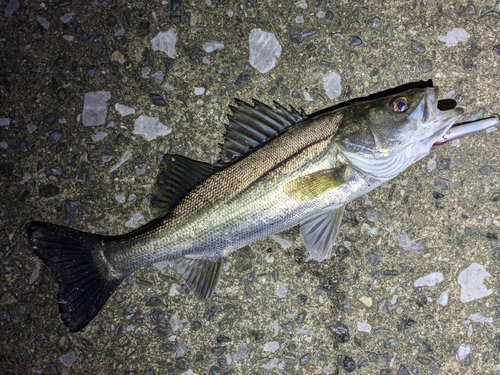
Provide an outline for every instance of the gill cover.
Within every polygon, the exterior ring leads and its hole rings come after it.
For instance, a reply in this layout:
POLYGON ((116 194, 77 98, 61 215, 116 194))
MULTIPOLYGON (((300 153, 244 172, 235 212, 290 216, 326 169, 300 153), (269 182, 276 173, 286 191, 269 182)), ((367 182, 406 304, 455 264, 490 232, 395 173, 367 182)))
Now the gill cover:
POLYGON ((438 87, 435 88, 419 88, 408 90, 399 94, 353 105, 349 110, 349 120, 344 126, 340 127, 335 140, 344 162, 368 175, 381 179, 388 180, 405 170, 409 166, 424 156, 428 154, 434 142, 441 138, 464 111, 454 107, 447 110, 439 110, 437 104, 438 87))

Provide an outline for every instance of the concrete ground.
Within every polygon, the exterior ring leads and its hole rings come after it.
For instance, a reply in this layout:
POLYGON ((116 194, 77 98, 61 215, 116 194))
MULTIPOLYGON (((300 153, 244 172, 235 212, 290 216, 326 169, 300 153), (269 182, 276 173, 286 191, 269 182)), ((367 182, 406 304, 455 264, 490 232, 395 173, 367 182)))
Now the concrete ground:
POLYGON ((304 261, 305 249, 295 228, 230 255, 214 298, 199 301, 171 270, 148 267, 127 278, 92 323, 80 333, 67 333, 57 313, 57 282, 39 259, 24 246, 21 227, 26 220, 44 220, 102 234, 119 234, 150 221, 149 196, 156 177, 158 156, 168 151, 206 162, 215 160, 223 139, 225 116, 234 98, 290 104, 309 113, 344 101, 414 81, 432 79, 441 89, 441 96, 455 99, 472 119, 500 111, 500 2, 368 1, 198 1, 34 1, 0 0, 0 223, 0 373, 5 374, 332 374, 349 372, 372 374, 500 374, 498 319, 500 312, 500 194, 499 131, 486 132, 440 147, 385 186, 349 204, 334 257, 321 263, 304 261), (249 37, 253 28, 272 33, 281 47, 280 55, 257 70, 249 60, 249 37), (159 137, 149 140, 136 128, 139 116, 158 117, 159 137), (84 110, 87 93, 101 92, 101 121, 84 110), (343 88, 333 100, 328 97, 322 78, 336 72, 343 88), (163 51, 154 49, 152 38, 171 29, 170 42, 163 51), (117 103, 134 109, 136 113, 122 116, 127 111, 117 103))

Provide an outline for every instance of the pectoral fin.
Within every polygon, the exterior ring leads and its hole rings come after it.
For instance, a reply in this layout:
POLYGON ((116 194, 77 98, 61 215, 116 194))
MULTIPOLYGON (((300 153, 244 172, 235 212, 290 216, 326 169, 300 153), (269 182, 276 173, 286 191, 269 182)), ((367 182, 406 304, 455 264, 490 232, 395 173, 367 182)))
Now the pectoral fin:
POLYGON ((283 186, 283 190, 290 198, 301 201, 307 201, 315 199, 321 196, 327 192, 345 183, 349 166, 345 165, 333 168, 319 171, 314 173, 300 177, 288 182, 283 186))
POLYGON ((331 255, 332 249, 336 239, 344 211, 345 206, 342 206, 336 209, 325 211, 308 219, 304 222, 300 224, 300 233, 302 238, 309 253, 308 260, 314 260, 321 261, 327 258, 331 255))
POLYGON ((220 277, 224 260, 223 258, 209 259, 193 259, 183 257, 169 261, 170 267, 183 278, 188 286, 201 298, 207 298, 211 297, 216 287, 220 277))

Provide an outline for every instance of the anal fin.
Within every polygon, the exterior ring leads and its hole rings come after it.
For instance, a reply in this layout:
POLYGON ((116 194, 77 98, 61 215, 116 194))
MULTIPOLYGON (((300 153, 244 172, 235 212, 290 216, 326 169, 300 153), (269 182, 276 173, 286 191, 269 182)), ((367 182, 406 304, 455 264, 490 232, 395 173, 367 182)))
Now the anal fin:
POLYGON ((335 209, 324 211, 319 214, 307 219, 307 220, 300 224, 300 233, 309 254, 307 260, 313 260, 322 261, 330 256, 340 227, 345 206, 340 207, 335 209))
POLYGON ((212 296, 220 278, 224 260, 224 258, 204 259, 188 258, 182 257, 177 259, 171 260, 169 262, 170 267, 185 280, 186 284, 201 298, 208 298, 212 296))

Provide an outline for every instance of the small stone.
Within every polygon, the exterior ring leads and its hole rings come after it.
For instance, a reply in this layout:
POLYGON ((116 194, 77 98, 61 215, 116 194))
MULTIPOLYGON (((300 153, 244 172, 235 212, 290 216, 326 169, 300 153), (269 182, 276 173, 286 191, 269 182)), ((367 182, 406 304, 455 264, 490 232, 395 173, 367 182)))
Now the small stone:
POLYGON ((360 37, 358 36, 353 36, 350 43, 350 46, 358 46, 362 44, 362 41, 360 37))
POLYGON ((337 360, 338 364, 347 372, 353 372, 356 368, 356 364, 352 358, 352 357, 345 355, 338 355, 337 360))
POLYGON ((255 277, 255 272, 251 272, 241 277, 240 282, 240 284, 245 285, 251 284, 253 281, 255 277))
POLYGON ((449 190, 450 188, 450 181, 446 179, 438 177, 434 181, 434 186, 435 186, 440 189, 445 190, 449 190))
POLYGON ((182 323, 177 313, 176 313, 172 315, 169 320, 169 323, 171 327, 173 332, 175 332, 181 329, 182 327, 182 323))
POLYGON ((204 314, 204 318, 206 321, 210 321, 214 318, 218 308, 216 307, 218 306, 211 306, 204 314))
POLYGON ((75 353, 72 351, 69 352, 59 357, 59 360, 67 367, 71 367, 74 362, 76 359, 75 353))
POLYGON ((496 192, 492 194, 490 198, 490 201, 495 202, 496 202, 500 201, 500 192, 496 192))
POLYGON ((177 41, 175 30, 173 28, 165 32, 160 32, 153 38, 151 40, 152 49, 155 51, 160 51, 166 54, 170 58, 174 58, 176 50, 175 49, 175 45, 177 41))
POLYGON ((228 347, 222 346, 218 346, 211 349, 212 353, 214 353, 217 357, 222 355, 222 354, 226 352, 227 348, 228 347))
POLYGON ((425 53, 426 49, 423 44, 414 40, 411 40, 411 50, 413 53, 420 54, 425 53))
POLYGON ((266 342, 263 348, 263 350, 267 352, 271 352, 273 353, 278 350, 280 345, 279 344, 277 341, 272 341, 270 342, 266 342))
POLYGON ((375 266, 379 264, 380 260, 379 252, 375 249, 366 253, 365 256, 368 261, 370 265, 375 266))
POLYGON ((278 287, 276 293, 276 294, 278 297, 279 298, 285 298, 287 294, 288 290, 287 289, 282 282, 280 282, 278 283, 278 287))
POLYGON ((500 260, 500 247, 496 247, 498 248, 494 248, 492 252, 492 258, 497 261, 500 260))
POLYGON ((444 281, 444 277, 442 273, 440 272, 435 272, 419 278, 414 282, 414 287, 431 286, 433 286, 444 281))
POLYGON ((84 126, 93 126, 104 125, 105 123, 107 112, 107 102, 111 97, 110 92, 102 91, 96 92, 89 92, 85 94, 82 115, 82 122, 84 126))
POLYGON ((161 299, 157 297, 151 297, 148 301, 147 303, 146 301, 146 306, 152 307, 156 307, 162 305, 163 303, 161 299))
POLYGON ((364 368, 370 365, 370 364, 369 360, 365 359, 363 359, 359 361, 357 365, 357 368, 360 369, 364 368))
POLYGON ((470 69, 474 67, 474 63, 472 59, 473 58, 468 57, 464 57, 462 60, 462 65, 465 70, 470 69))
POLYGON ((146 140, 151 141, 161 136, 165 136, 171 133, 172 129, 166 126, 160 122, 158 118, 141 115, 135 120, 133 134, 139 135, 143 135, 146 139, 146 140))
POLYGON ((372 327, 371 326, 369 323, 361 322, 357 322, 357 327, 358 331, 363 332, 367 332, 367 333, 371 332, 372 327))
POLYGON ((241 89, 249 83, 251 78, 250 74, 246 73, 241 73, 236 80, 235 83, 236 86, 241 89))
POLYGON ((445 36, 441 35, 438 37, 439 41, 446 43, 446 47, 451 47, 456 46, 459 42, 467 40, 470 36, 466 31, 465 29, 461 28, 453 28, 452 30, 448 32, 445 36))
POLYGON ((200 322, 198 321, 193 321, 191 325, 191 329, 194 331, 196 331, 200 330, 202 326, 200 322))
POLYGON ((423 59, 425 60, 420 61, 419 66, 420 71, 424 73, 428 73, 432 71, 433 69, 433 64, 432 60, 428 59, 423 59))
POLYGON ((460 361, 461 361, 467 357, 470 353, 471 352, 471 348, 470 346, 465 344, 461 344, 458 350, 458 357, 460 361))
POLYGON ((165 107, 167 104, 166 102, 161 95, 153 93, 150 93, 150 98, 153 104, 157 106, 165 107))
POLYGON ((228 337, 223 335, 218 335, 216 339, 217 343, 230 342, 231 340, 232 339, 228 337))
POLYGON ((289 360, 295 360, 296 358, 295 354, 288 352, 284 352, 282 355, 283 358, 289 360))
POLYGON ((97 35, 93 40, 92 44, 90 46, 90 56, 94 59, 102 59, 108 54, 109 50, 106 44, 106 43, 105 39, 103 35, 97 35))
POLYGON ((135 305, 134 304, 130 304, 125 311, 124 316, 127 320, 131 320, 136 313, 139 312, 139 308, 135 305))
POLYGON ((312 353, 307 353, 299 358, 299 362, 301 366, 306 366, 310 361, 312 355, 310 354, 312 353))
POLYGON ((371 297, 365 296, 363 296, 359 298, 359 301, 363 303, 366 307, 371 307, 373 305, 373 301, 371 297))
POLYGON ((297 324, 302 324, 304 321, 307 315, 307 311, 304 310, 297 314, 295 320, 297 324))
POLYGON ((216 50, 225 48, 224 47, 224 43, 218 41, 212 40, 211 40, 202 44, 202 46, 205 51, 205 52, 210 53, 216 50))
POLYGON ((404 365, 400 365, 400 366, 396 375, 410 375, 410 373, 406 367, 404 365))
POLYGON ((448 158, 444 158, 440 160, 439 164, 439 168, 443 170, 449 170, 450 168, 450 159, 448 158))
POLYGON ((306 1, 304 0, 300 0, 294 3, 294 5, 298 8, 303 9, 307 9, 308 7, 308 5, 306 1))
POLYGON ((348 327, 340 322, 337 322, 337 324, 329 327, 330 330, 339 343, 343 343, 349 341, 350 338, 349 331, 348 327))
POLYGON ((340 76, 336 73, 335 72, 331 72, 331 73, 322 79, 325 92, 328 97, 333 100, 334 99, 341 95, 342 89, 340 76))
POLYGON ((9 322, 11 321, 11 317, 9 312, 7 311, 9 310, 0 310, 0 321, 4 321, 9 322))
POLYGON ((419 355, 416 359, 418 362, 426 366, 429 366, 432 362, 432 360, 428 358, 420 356, 419 355))
POLYGON ((439 304, 443 306, 446 306, 448 302, 448 293, 447 291, 443 291, 440 295, 438 299, 435 301, 439 304))
POLYGON ((469 302, 478 299, 486 297, 492 294, 494 292, 483 284, 484 278, 491 276, 485 269, 481 264, 473 263, 461 272, 458 277, 458 282, 461 286, 461 292, 460 301, 463 303, 469 302))
POLYGON ((437 374, 440 373, 441 363, 439 361, 435 361, 429 368, 429 370, 433 373, 437 374))
POLYGON ((249 37, 249 46, 250 50, 249 61, 252 67, 261 73, 266 73, 275 67, 277 57, 281 55, 282 48, 274 33, 266 32, 257 27, 251 30, 249 37))
POLYGON ((396 341, 392 338, 390 338, 384 342, 384 348, 389 349, 390 349, 396 346, 397 345, 396 341))
POLYGON ((433 198, 437 200, 440 199, 442 199, 444 196, 444 194, 437 192, 433 192, 433 198))
POLYGON ((159 324, 164 317, 165 315, 164 311, 160 309, 156 309, 150 314, 150 318, 153 324, 159 324))
POLYGON ((488 175, 496 171, 495 170, 495 169, 487 164, 479 169, 480 174, 484 175, 488 175))

